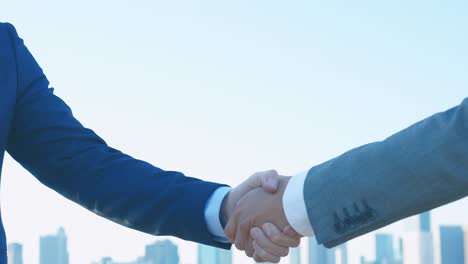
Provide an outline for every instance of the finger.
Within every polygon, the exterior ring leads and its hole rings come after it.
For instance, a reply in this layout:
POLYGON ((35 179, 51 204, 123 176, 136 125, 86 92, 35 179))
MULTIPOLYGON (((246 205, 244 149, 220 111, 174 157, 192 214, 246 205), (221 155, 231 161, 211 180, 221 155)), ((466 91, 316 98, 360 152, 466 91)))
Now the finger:
POLYGON ((252 244, 253 241, 251 237, 247 242, 245 248, 245 253, 247 256, 252 258, 254 253, 254 250, 252 244))
POLYGON ((264 190, 268 192, 276 192, 278 186, 278 182, 279 176, 276 171, 270 170, 272 171, 258 172, 251 176, 245 181, 238 185, 231 193, 233 196, 234 200, 238 201, 240 198, 250 191, 256 188, 263 187, 264 190))
POLYGON ((265 190, 269 192, 276 192, 276 191, 278 187, 279 176, 276 170, 269 170, 268 171, 258 172, 253 175, 249 178, 249 185, 251 189, 261 187, 265 190))
POLYGON ((278 173, 274 170, 270 170, 259 175, 258 177, 260 182, 260 186, 267 192, 273 193, 277 191, 278 186, 279 182, 279 177, 278 173))
POLYGON ((291 237, 282 232, 274 225, 270 223, 266 223, 262 225, 262 229, 269 239, 275 244, 279 246, 286 247, 297 247, 300 243, 300 238, 295 237, 291 237))
POLYGON ((253 260, 254 259, 256 263, 258 263, 267 262, 265 261, 254 252, 253 256, 253 260))
POLYGON ((258 243, 254 240, 252 243, 253 247, 255 251, 254 255, 255 255, 264 262, 270 262, 277 263, 280 261, 280 257, 274 256, 267 252, 257 244, 258 243))
POLYGON ((257 244, 267 252, 274 256, 278 257, 282 257, 287 256, 289 252, 289 248, 287 247, 282 247, 275 244, 270 240, 260 228, 256 227, 254 227, 251 231, 251 237, 255 240, 257 244))
POLYGON ((303 236, 295 231, 292 227, 288 225, 289 226, 284 227, 283 232, 285 234, 291 237, 295 238, 299 238, 299 239, 303 237, 303 236))
POLYGON ((237 249, 241 250, 245 250, 247 242, 250 237, 250 233, 251 225, 249 220, 241 222, 240 222, 237 228, 236 234, 235 238, 234 243, 235 244, 237 249))
POLYGON ((226 236, 231 243, 234 243, 236 235, 237 225, 238 225, 239 213, 236 211, 232 217, 229 220, 225 227, 224 231, 226 235, 226 236))

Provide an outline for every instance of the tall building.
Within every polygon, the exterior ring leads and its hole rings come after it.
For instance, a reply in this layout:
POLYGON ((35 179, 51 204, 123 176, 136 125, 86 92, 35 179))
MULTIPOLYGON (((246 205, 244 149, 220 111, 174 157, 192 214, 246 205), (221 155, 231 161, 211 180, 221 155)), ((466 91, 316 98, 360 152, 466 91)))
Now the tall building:
POLYGON ((335 256, 333 250, 329 250, 322 245, 319 245, 314 237, 310 237, 309 240, 309 255, 309 263, 307 264, 334 264, 335 262, 335 256))
POLYGON ((49 235, 40 237, 40 259, 39 264, 69 264, 69 259, 67 247, 67 238, 65 232, 63 228, 59 228, 56 235, 49 235))
POLYGON ((403 263, 420 264, 434 264, 434 255, 433 236, 431 232, 431 227, 430 212, 428 211, 414 217, 412 217, 406 220, 406 231, 403 235, 403 245, 402 249, 403 253, 403 263))
POLYGON ((398 240, 396 252, 395 259, 396 257, 396 263, 401 264, 403 263, 403 240, 404 239, 400 238, 398 240))
POLYGON ((376 263, 379 264, 393 264, 395 257, 394 251, 393 236, 390 234, 376 234, 376 263))
POLYGON ((158 241, 152 244, 146 246, 145 251, 144 261, 153 264, 179 264, 178 247, 169 240, 165 240, 163 241, 158 241))
POLYGON ((295 247, 297 248, 291 248, 290 251, 289 256, 290 254, 290 264, 301 264, 301 254, 300 247, 295 247))
POLYGON ((397 239, 398 244, 395 244, 395 240, 391 234, 376 234, 375 240, 376 242, 376 257, 375 264, 402 264, 402 253, 403 243, 401 238, 397 239))
POLYGON ((403 263, 420 264, 434 264, 433 243, 433 238, 431 233, 425 232, 408 232, 403 235, 403 263))
POLYGON ((102 257, 100 264, 113 264, 114 262, 111 257, 104 257, 103 259, 102 257))
POLYGON ((232 264, 232 252, 233 251, 216 248, 200 244, 198 246, 198 264, 232 264))
POLYGON ((8 245, 7 250, 8 260, 8 264, 23 264, 22 250, 23 248, 21 244, 17 243, 12 243, 8 245))
POLYGON ((419 215, 419 222, 420 226, 419 227, 421 232, 431 232, 431 225, 430 210, 419 215))
POLYGON ((422 232, 431 232, 431 221, 430 210, 415 216, 410 217, 404 220, 405 222, 405 231, 410 232, 417 232, 415 231, 422 232))
POLYGON ((348 260, 347 251, 347 245, 343 244, 331 249, 327 249, 322 245, 318 245, 315 238, 311 237, 309 240, 309 264, 347 264, 348 260))
POLYGON ((366 260, 364 256, 361 256, 360 259, 360 264, 376 264, 376 262, 374 261, 370 261, 366 260))
POLYGON ((464 229, 464 252, 465 264, 468 264, 468 226, 465 226, 464 229))
POLYGON ((464 264, 464 237, 463 230, 461 226, 440 226, 440 234, 441 256, 441 264, 464 264))
POLYGON ((348 264, 348 257, 347 244, 345 243, 338 246, 333 249, 335 252, 335 264, 348 264))

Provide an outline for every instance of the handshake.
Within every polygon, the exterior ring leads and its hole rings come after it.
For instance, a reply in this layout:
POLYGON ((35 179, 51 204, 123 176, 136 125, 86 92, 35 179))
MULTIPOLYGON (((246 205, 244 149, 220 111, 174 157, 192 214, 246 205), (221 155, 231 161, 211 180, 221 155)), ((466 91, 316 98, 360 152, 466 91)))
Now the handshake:
POLYGON ((286 218, 282 201, 284 192, 289 181, 290 177, 280 176, 276 171, 272 170, 254 174, 244 182, 230 191, 225 197, 222 203, 220 211, 220 220, 227 238, 240 250, 245 251, 246 255, 258 262, 279 262, 280 258, 288 255, 290 247, 297 247, 300 243, 301 235, 296 232, 289 224, 286 218))

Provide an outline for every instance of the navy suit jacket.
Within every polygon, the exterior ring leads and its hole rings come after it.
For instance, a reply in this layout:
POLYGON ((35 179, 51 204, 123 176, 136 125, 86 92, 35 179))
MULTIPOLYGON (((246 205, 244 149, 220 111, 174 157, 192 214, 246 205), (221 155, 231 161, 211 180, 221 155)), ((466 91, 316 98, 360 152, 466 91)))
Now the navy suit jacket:
MULTIPOLYGON (((156 235, 168 235, 209 245, 226 248, 231 245, 215 242, 207 229, 204 217, 205 204, 211 195, 220 185, 188 177, 179 172, 165 171, 143 161, 135 159, 109 146, 91 130, 84 127, 74 118, 71 110, 61 99, 55 96, 44 73, 24 44, 11 24, 0 23, 0 169, 2 164, 5 150, 17 161, 40 181, 60 194, 99 215, 130 228, 156 235)), ((0 221, 0 260, 6 261, 6 239, 3 227, 0 221)))

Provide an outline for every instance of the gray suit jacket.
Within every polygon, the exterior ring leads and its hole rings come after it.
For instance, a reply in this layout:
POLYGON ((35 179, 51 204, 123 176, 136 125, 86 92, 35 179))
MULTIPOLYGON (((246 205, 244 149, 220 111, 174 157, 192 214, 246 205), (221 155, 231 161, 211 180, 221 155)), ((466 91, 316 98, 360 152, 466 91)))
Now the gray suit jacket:
POLYGON ((314 167, 308 172, 304 187, 304 197, 309 218, 319 244, 331 247, 399 220, 462 198, 468 195, 468 97, 460 105, 445 112, 436 114, 380 142, 371 143, 355 149, 325 163, 314 167))

